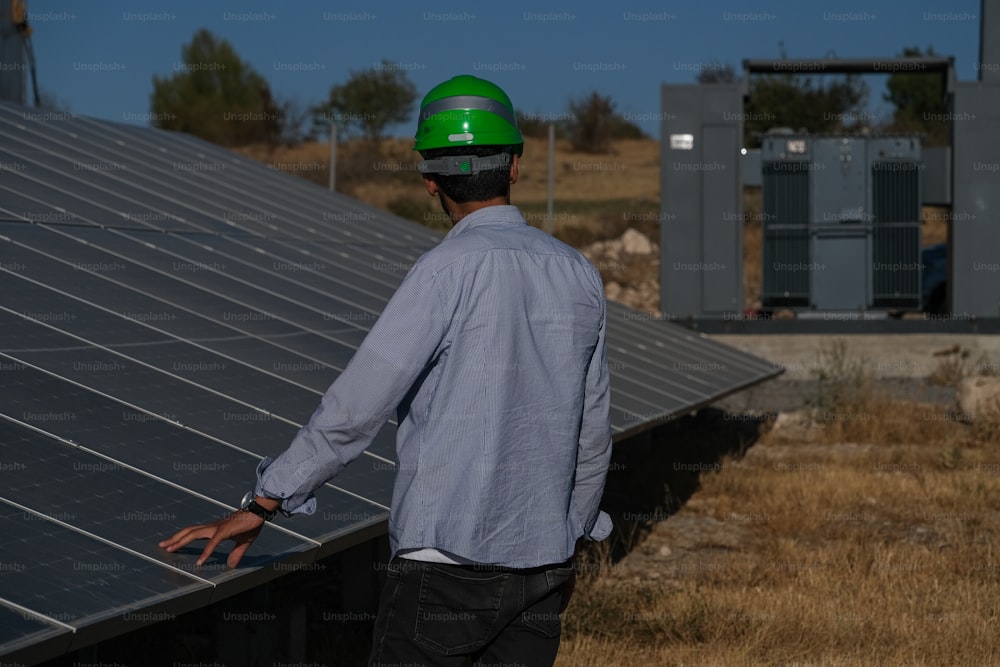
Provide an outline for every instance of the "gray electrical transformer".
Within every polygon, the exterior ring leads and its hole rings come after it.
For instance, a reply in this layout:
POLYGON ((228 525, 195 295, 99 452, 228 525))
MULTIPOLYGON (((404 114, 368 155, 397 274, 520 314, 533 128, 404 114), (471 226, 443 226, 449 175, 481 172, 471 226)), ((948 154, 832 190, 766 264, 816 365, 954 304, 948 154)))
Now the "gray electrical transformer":
POLYGON ((800 311, 841 311, 918 310, 921 306, 920 226, 921 222, 921 145, 918 137, 815 136, 774 133, 764 138, 761 150, 763 247, 762 301, 765 308, 785 307, 800 311))

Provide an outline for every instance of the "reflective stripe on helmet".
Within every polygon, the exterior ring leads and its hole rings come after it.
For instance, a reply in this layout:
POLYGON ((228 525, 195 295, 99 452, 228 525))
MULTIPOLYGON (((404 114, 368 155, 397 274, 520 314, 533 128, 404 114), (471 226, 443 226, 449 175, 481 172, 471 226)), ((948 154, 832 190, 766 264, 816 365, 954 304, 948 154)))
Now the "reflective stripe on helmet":
POLYGON ((443 98, 429 103, 422 108, 420 114, 420 121, 424 122, 434 115, 445 111, 462 110, 479 110, 491 112, 501 117, 516 128, 516 120, 510 109, 503 104, 493 99, 481 96, 464 95, 443 98))

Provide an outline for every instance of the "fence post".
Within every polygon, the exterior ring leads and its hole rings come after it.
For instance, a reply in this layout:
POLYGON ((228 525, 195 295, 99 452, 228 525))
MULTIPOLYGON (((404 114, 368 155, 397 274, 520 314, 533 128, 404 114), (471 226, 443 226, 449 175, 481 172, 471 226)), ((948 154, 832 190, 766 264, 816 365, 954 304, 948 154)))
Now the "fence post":
POLYGON ((337 128, 335 120, 331 120, 330 127, 330 151, 328 188, 331 192, 335 191, 336 164, 337 150, 337 128))
POLYGON ((547 209, 544 228, 547 233, 554 234, 554 190, 555 168, 555 127, 554 123, 550 123, 548 127, 548 172, 547 195, 547 209))

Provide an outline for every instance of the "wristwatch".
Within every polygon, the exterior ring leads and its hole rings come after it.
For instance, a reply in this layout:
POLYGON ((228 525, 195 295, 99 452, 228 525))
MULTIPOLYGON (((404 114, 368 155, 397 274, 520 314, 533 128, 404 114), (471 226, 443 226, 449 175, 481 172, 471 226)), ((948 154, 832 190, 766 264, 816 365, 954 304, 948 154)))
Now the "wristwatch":
POLYGON ((252 489, 244 495, 240 504, 240 510, 247 511, 260 517, 267 521, 272 521, 278 511, 274 510, 268 510, 256 502, 256 495, 252 489))

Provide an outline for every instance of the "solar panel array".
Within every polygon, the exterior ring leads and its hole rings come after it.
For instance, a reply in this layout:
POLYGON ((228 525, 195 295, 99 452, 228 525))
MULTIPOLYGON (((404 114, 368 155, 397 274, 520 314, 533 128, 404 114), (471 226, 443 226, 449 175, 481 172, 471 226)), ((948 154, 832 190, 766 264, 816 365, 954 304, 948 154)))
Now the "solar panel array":
MULTIPOLYGON (((253 470, 261 457, 282 452, 355 350, 414 260, 440 240, 439 234, 188 136, 0 104, 0 476, 0 512, 5 538, 0 545, 0 657, 35 662, 221 599, 282 574, 280 564, 312 561, 384 532, 395 466, 394 425, 387 425, 360 459, 317 493, 320 512, 267 526, 238 570, 228 570, 221 556, 196 569, 197 547, 170 554, 155 545, 181 526, 228 514, 254 482, 253 470)), ((675 326, 649 319, 611 303, 608 335, 616 438, 621 438, 779 373, 779 368, 675 326)))

